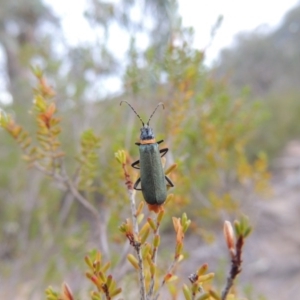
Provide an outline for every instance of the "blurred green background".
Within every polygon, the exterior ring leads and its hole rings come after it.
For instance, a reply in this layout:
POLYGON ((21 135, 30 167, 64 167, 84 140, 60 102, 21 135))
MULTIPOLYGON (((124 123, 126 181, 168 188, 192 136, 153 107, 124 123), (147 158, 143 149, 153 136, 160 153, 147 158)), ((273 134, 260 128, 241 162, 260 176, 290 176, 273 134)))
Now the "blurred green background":
MULTIPOLYGON (((170 149, 166 165, 176 162, 179 169, 171 176, 176 185, 174 203, 168 210, 169 215, 180 215, 186 210, 194 225, 185 247, 191 262, 182 267, 182 275, 193 272, 193 265, 209 261, 220 273, 220 287, 226 274, 224 246, 218 235, 223 221, 244 212, 254 220, 255 232, 245 255, 245 274, 241 281, 240 293, 257 300, 260 294, 267 299, 289 299, 300 289, 296 284, 300 276, 299 251, 300 240, 293 231, 299 222, 297 214, 300 210, 298 193, 300 157, 300 5, 291 8, 276 27, 259 27, 255 31, 240 33, 229 48, 222 49, 214 61, 206 61, 206 53, 210 48, 196 49, 193 43, 197 30, 183 26, 177 1, 143 1, 125 0, 114 2, 86 0, 82 14, 87 26, 87 38, 80 38, 78 43, 69 43, 64 30, 64 18, 55 14, 55 4, 49 5, 40 0, 9 1, 0 0, 1 89, 0 109, 10 115, 34 137, 36 129, 35 119, 31 111, 35 80, 30 66, 39 66, 56 93, 55 100, 61 120, 62 132, 59 137, 64 151, 67 171, 71 178, 76 171, 82 133, 91 128, 100 139, 96 173, 92 190, 80 190, 102 214, 109 243, 112 262, 117 262, 124 241, 118 231, 119 224, 129 216, 129 204, 120 166, 115 160, 114 153, 120 149, 125 149, 134 161, 138 156, 138 148, 133 144, 138 140, 141 124, 128 106, 118 106, 121 100, 129 101, 145 121, 159 102, 164 102, 166 110, 158 110, 151 121, 158 140, 163 138, 170 149), (278 298, 278 283, 282 293, 278 298), (278 262, 279 255, 287 258, 278 262)), ((89 284, 81 279, 84 268, 83 256, 90 250, 99 247, 96 226, 90 215, 60 184, 36 170, 27 168, 17 144, 4 130, 0 129, 0 297, 4 299, 42 299, 45 288, 49 285, 58 286, 65 280, 82 300, 89 284)), ((168 255, 168 238, 172 237, 171 225, 166 222, 163 235, 167 236, 164 256, 168 255)), ((211 27, 211 44, 222 23, 221 17, 211 27)), ((74 21, 74 32, 84 32, 74 21)))

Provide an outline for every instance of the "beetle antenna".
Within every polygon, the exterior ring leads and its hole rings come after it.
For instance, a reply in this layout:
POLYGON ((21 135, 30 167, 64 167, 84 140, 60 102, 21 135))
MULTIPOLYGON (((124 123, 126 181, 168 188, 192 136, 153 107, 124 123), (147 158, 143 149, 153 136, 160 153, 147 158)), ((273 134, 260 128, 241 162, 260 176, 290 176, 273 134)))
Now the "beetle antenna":
POLYGON ((121 106, 122 102, 123 102, 127 103, 131 108, 140 120, 142 123, 144 127, 144 122, 143 121, 139 115, 131 105, 132 104, 130 104, 126 101, 121 101, 120 104, 121 106))
POLYGON ((162 106, 164 110, 164 105, 161 101, 156 107, 150 117, 147 123, 148 126, 149 124, 149 123, 152 117, 156 111, 159 106, 162 105, 162 106))

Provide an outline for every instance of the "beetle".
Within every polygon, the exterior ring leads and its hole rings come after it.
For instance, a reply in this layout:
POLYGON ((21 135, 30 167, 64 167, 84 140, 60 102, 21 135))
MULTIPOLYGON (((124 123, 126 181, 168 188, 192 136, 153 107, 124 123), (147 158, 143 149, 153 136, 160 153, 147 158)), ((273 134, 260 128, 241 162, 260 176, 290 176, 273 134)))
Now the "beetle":
POLYGON ((169 149, 167 148, 159 149, 159 144, 163 142, 163 140, 156 142, 153 130, 149 125, 150 120, 160 105, 164 107, 163 103, 159 103, 154 110, 146 124, 144 122, 132 106, 126 101, 120 101, 120 105, 124 102, 128 104, 140 120, 143 126, 140 130, 141 131, 140 138, 140 142, 135 144, 139 146, 140 159, 131 164, 132 167, 136 169, 140 169, 140 178, 138 178, 134 185, 134 190, 141 190, 146 202, 151 205, 162 205, 165 201, 167 197, 167 187, 174 187, 174 185, 169 177, 165 175, 162 164, 161 157, 165 156, 169 149), (141 188, 137 188, 139 184, 141 184, 141 188))

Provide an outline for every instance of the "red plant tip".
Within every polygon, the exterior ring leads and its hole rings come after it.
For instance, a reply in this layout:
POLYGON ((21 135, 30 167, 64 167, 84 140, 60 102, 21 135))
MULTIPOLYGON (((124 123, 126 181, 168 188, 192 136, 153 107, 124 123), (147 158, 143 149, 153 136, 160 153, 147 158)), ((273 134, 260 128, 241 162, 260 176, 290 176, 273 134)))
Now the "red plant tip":
POLYGON ((166 282, 170 280, 173 276, 171 273, 167 273, 164 278, 165 283, 166 282))
POLYGON ((56 106, 55 103, 52 102, 47 109, 45 113, 45 115, 49 118, 51 118, 56 110, 56 106))
POLYGON ((17 125, 14 121, 14 120, 11 119, 5 127, 10 133, 14 138, 17 138, 21 132, 22 130, 21 126, 17 125))
POLYGON ((66 300, 74 300, 74 298, 71 291, 69 287, 65 282, 63 285, 63 294, 66 300))
POLYGON ((96 276, 94 274, 93 277, 92 275, 90 279, 96 284, 98 283, 98 280, 96 276))
POLYGON ((51 97, 55 96, 55 93, 51 86, 48 85, 45 79, 45 77, 44 79, 43 77, 39 79, 40 85, 41 90, 43 94, 48 96, 51 97))
POLYGON ((55 111, 56 111, 56 107, 54 103, 51 103, 45 112, 40 114, 39 117, 49 130, 50 126, 50 122, 55 111))
POLYGON ((228 248, 231 255, 232 256, 234 256, 236 252, 235 247, 235 238, 233 228, 230 222, 229 221, 225 221, 224 224, 223 231, 226 243, 228 248))

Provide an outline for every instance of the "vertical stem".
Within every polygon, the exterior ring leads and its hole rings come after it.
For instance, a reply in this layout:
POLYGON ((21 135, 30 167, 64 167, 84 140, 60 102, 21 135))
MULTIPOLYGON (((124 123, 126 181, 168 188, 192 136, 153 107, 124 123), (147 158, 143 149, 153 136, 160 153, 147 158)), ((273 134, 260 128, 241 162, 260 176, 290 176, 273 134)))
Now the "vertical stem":
POLYGON ((228 275, 226 285, 223 291, 222 292, 221 298, 222 300, 226 300, 228 294, 230 290, 233 285, 234 279, 229 276, 228 275))
MULTIPOLYGON (((145 284, 144 269, 142 257, 141 252, 141 245, 137 240, 134 245, 137 254, 139 269, 138 274, 139 272, 140 290, 141 300, 146 300, 146 289, 145 284)), ((131 208, 132 219, 135 238, 137 237, 139 232, 137 219, 136 212, 135 195, 135 191, 132 189, 128 189, 129 196, 130 200, 131 208)))
POLYGON ((243 236, 239 236, 237 241, 236 244, 236 254, 232 255, 231 268, 229 274, 227 278, 226 286, 222 292, 221 298, 222 300, 226 300, 228 294, 230 290, 233 285, 234 281, 237 276, 241 271, 242 259, 241 260, 242 252, 242 248, 244 244, 244 238, 243 236))
POLYGON ((130 201, 131 209, 132 219, 134 232, 137 236, 138 234, 138 225, 136 213, 137 209, 136 211, 135 194, 135 190, 131 189, 133 190, 128 190, 130 201))
MULTIPOLYGON (((166 273, 167 274, 171 273, 176 266, 177 262, 178 262, 178 258, 175 257, 173 261, 169 267, 166 273)), ((157 300, 160 294, 161 289, 162 289, 166 282, 165 281, 165 277, 162 282, 161 283, 161 284, 156 292, 156 293, 153 299, 156 300, 157 300)))
POLYGON ((146 300, 146 290, 145 283, 144 270, 142 257, 140 249, 140 245, 139 245, 135 247, 137 253, 139 268, 139 274, 140 286, 140 290, 141 300, 146 300))
MULTIPOLYGON (((149 290, 148 294, 146 295, 150 298, 153 295, 154 289, 155 280, 154 275, 151 279, 149 290)), ((152 256, 151 258, 153 263, 156 264, 157 254, 158 247, 155 247, 153 250, 152 256)), ((157 222, 157 227, 154 233, 154 238, 156 234, 159 234, 159 225, 160 225, 157 220, 156 224, 157 222)))
POLYGON ((101 249, 103 252, 106 258, 110 259, 110 252, 107 234, 107 226, 109 211, 106 209, 102 207, 99 212, 99 216, 97 226, 98 226, 99 234, 99 239, 101 247, 101 249))

